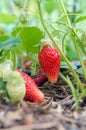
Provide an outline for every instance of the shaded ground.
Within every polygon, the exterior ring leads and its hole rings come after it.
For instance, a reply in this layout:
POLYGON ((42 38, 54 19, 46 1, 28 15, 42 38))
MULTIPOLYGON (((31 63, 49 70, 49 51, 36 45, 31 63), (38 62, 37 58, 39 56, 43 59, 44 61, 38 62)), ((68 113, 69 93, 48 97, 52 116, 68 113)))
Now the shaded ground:
MULTIPOLYGON (((56 84, 50 84, 49 82, 43 83, 45 84, 39 87, 44 93, 45 95, 45 100, 44 102, 40 104, 27 102, 22 102, 21 105, 17 103, 13 104, 5 105, 0 104, 0 130, 5 130, 3 129, 10 130, 50 130, 85 130, 86 128, 86 105, 85 107, 86 100, 84 96, 84 99, 81 101, 78 112, 75 111, 75 107, 74 100, 72 96, 71 92, 68 86, 60 79, 59 80, 56 84)), ((86 81, 83 82, 86 83, 86 81)))

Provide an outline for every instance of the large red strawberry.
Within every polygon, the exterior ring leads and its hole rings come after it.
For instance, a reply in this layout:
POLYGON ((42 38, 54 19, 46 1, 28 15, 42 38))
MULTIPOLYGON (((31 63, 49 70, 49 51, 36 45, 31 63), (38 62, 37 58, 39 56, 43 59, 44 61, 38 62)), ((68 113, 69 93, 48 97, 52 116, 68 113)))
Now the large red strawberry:
POLYGON ((39 53, 38 55, 39 57, 39 61, 41 66, 47 77, 51 83, 55 83, 57 81, 60 68, 60 55, 57 49, 56 48, 52 48, 49 44, 45 45, 44 45, 42 49, 39 53))
POLYGON ((26 87, 26 91, 25 100, 31 101, 34 102, 39 102, 40 103, 44 101, 44 94, 40 91, 35 83, 32 78, 23 72, 19 70, 18 71, 22 76, 24 78, 26 87))
POLYGON ((41 75, 39 77, 35 78, 33 78, 33 79, 37 85, 41 85, 42 84, 46 81, 47 81, 47 78, 45 74, 43 75, 42 75, 44 72, 42 68, 41 68, 36 71, 36 75, 41 75))

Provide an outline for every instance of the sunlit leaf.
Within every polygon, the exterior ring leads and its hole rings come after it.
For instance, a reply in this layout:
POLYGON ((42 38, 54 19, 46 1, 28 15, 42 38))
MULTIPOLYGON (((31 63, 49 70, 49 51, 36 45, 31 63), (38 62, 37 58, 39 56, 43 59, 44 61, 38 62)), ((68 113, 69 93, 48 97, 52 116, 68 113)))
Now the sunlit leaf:
POLYGON ((5 22, 3 23, 9 24, 13 23, 17 17, 14 15, 6 14, 2 14, 1 12, 0 17, 0 22, 5 22))
POLYGON ((52 11, 54 11, 56 9, 57 5, 55 1, 56 0, 50 0, 52 1, 47 0, 45 1, 44 2, 45 8, 48 13, 52 13, 52 11), (51 7, 51 5, 52 5, 52 6, 51 7))

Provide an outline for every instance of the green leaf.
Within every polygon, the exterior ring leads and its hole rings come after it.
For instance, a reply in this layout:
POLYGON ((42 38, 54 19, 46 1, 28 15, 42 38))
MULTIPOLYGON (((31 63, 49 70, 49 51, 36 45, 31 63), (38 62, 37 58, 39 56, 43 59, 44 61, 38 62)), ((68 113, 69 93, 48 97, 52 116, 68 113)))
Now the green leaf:
POLYGON ((2 42, 0 42, 0 50, 6 49, 5 50, 13 48, 16 44, 21 42, 22 41, 18 38, 14 37, 7 40, 2 42))
POLYGON ((13 23, 17 17, 15 15, 5 14, 0 13, 0 22, 5 22, 3 23, 9 24, 13 23))
POLYGON ((26 52, 28 55, 29 52, 36 53, 38 52, 39 47, 38 43, 39 45, 40 40, 44 37, 43 33, 39 28, 35 27, 25 27, 21 28, 18 28, 12 32, 13 37, 14 36, 18 35, 17 36, 21 38, 22 42, 22 46, 23 48, 26 52))
POLYGON ((76 23, 86 20, 86 16, 78 16, 80 17, 76 18, 75 23, 76 23))
POLYGON ((50 14, 50 12, 51 14, 53 10, 54 11, 56 9, 57 5, 54 0, 48 1, 50 0, 46 0, 44 3, 46 11, 50 14))
POLYGON ((72 42, 70 45, 69 42, 66 42, 65 45, 65 51, 66 55, 70 60, 74 60, 78 59, 78 57, 76 53, 76 51, 72 42))
POLYGON ((6 87, 3 81, 2 77, 0 77, 0 99, 1 97, 5 92, 6 90, 6 87))
POLYGON ((0 42, 4 41, 10 38, 9 37, 8 35, 7 35, 0 35, 0 42))
POLYGON ((3 80, 1 76, 0 78, 0 102, 4 103, 2 102, 6 103, 10 101, 8 96, 6 88, 6 84, 3 80))

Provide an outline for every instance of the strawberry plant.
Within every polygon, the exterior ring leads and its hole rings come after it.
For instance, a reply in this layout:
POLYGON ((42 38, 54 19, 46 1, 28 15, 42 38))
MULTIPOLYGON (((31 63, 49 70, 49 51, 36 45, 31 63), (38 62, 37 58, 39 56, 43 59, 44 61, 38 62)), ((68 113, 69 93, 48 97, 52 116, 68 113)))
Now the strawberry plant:
MULTIPOLYGON (((84 79, 86 79, 85 57, 86 53, 86 46, 85 39, 86 32, 82 30, 77 29, 76 24, 86 19, 86 16, 82 16, 77 14, 67 12, 66 8, 65 7, 65 2, 57 0, 55 1, 51 0, 52 6, 52 8, 50 8, 50 4, 48 1, 44 2, 39 0, 34 0, 34 6, 36 3, 37 7, 38 8, 34 7, 35 10, 32 17, 28 14, 30 7, 28 7, 28 2, 29 1, 25 0, 25 2, 19 1, 14 1, 14 5, 20 10, 22 7, 21 13, 18 12, 18 10, 14 12, 18 13, 18 16, 8 16, 10 20, 4 20, 5 14, 4 17, 0 14, 1 18, 2 19, 0 20, 5 22, 5 24, 14 23, 14 25, 12 29, 6 33, 6 29, 5 32, 0 32, 0 77, 3 78, 3 83, 5 79, 7 84, 7 88, 8 96, 14 100, 15 94, 13 98, 10 92, 11 85, 8 84, 12 84, 13 87, 13 80, 13 79, 9 78, 7 78, 12 80, 12 82, 6 79, 6 78, 10 76, 10 73, 18 69, 18 68, 22 70, 22 71, 19 71, 21 75, 25 78, 26 90, 27 90, 26 95, 28 95, 28 93, 34 89, 35 93, 33 92, 31 98, 31 94, 24 99, 29 99, 30 101, 34 101, 41 102, 44 100, 44 96, 42 92, 37 88, 37 85, 39 85, 43 82, 44 83, 48 79, 51 83, 55 83, 58 82, 59 77, 60 77, 69 85, 74 96, 74 98, 76 102, 77 107, 80 100, 79 96, 80 97, 83 97, 85 94, 85 90, 83 86, 83 84, 80 78, 79 74, 81 74, 84 79), (77 85, 76 90, 68 74, 65 76, 63 71, 65 70, 69 71, 73 74, 72 75, 75 80, 77 85), (52 16, 49 20, 45 18, 44 17, 44 13, 42 12, 46 10, 48 15, 52 16), (12 63, 12 67, 10 70, 10 67, 7 68, 8 65, 7 60, 11 61, 12 63), (78 60, 80 68, 78 69, 74 62, 74 61, 78 60), (35 23, 33 27, 30 20, 33 20, 31 19, 35 19, 35 23), (52 13, 54 9, 55 12, 54 21, 53 20, 52 13), (27 73, 30 74, 31 77, 26 76, 28 75, 23 74, 23 71, 27 73), (37 72, 38 68, 40 68, 41 66, 42 72, 37 72), (56 17, 56 12, 57 10, 59 14, 60 15, 56 17), (25 61, 27 59, 30 61, 25 61), (32 87, 32 89, 30 85, 34 86, 32 87), (4 66, 4 70, 2 69, 4 66), (24 77, 28 77, 27 79, 24 77), (31 81, 29 84, 29 80, 31 81), (40 95, 39 97, 38 99, 38 95, 40 95), (33 97, 37 97, 36 99, 33 97), (31 78, 32 76, 33 80, 31 78), (37 95, 34 94, 36 93, 37 95)), ((17 76, 14 81, 17 87, 17 76)), ((23 95, 21 99, 23 100, 24 98, 25 93, 23 90, 23 95)), ((23 82, 22 79, 21 82, 23 82)), ((32 3, 33 5, 33 0, 32 3)), ((23 85, 18 85, 21 86, 23 85)))
POLYGON ((4 0, 6 1, 1 0, 0 3, 0 112, 0 129, 11 129, 12 127, 15 129, 19 128, 26 129, 44 129, 49 130, 56 129, 63 129, 67 130, 74 129, 85 129, 86 125, 85 120, 86 98, 86 27, 86 13, 85 0, 67 0, 69 1, 61 0, 4 0))
MULTIPOLYGON (((63 12, 62 16, 63 14, 62 18, 57 18, 59 19, 55 22, 58 23, 62 24, 66 26, 67 26, 68 31, 68 35, 69 34, 71 39, 72 39, 74 47, 75 50, 81 65, 83 74, 85 79, 86 79, 86 71, 83 60, 82 55, 80 52, 82 52, 84 56, 85 54, 86 56, 86 51, 84 47, 82 42, 78 36, 76 32, 72 26, 70 21, 66 10, 64 4, 62 0, 58 1, 58 0, 56 1, 59 6, 60 6, 62 12, 63 12), (64 20, 64 24, 62 21, 60 20, 64 20)), ((65 55, 63 51, 63 49, 62 51, 58 44, 55 40, 53 36, 49 31, 47 27, 43 18, 43 16, 41 8, 41 2, 42 1, 38 0, 37 1, 39 12, 40 18, 43 26, 46 32, 50 38, 53 44, 58 50, 60 53, 62 58, 67 64, 69 68, 73 74, 75 79, 76 79, 78 89, 77 87, 77 90, 72 89, 74 88, 73 84, 72 86, 68 78, 66 79, 62 74, 60 75, 70 86, 72 90, 72 92, 76 91, 77 93, 76 97, 80 94, 79 91, 80 88, 81 92, 85 91, 84 90, 83 86, 80 79, 78 75, 71 64, 69 60, 65 55)), ((63 41, 64 40, 66 35, 67 35, 67 32, 64 36, 64 37, 63 41)), ((77 99, 75 99, 76 103, 77 104, 77 99)), ((78 108, 78 105, 76 105, 77 106, 78 108)), ((78 101, 79 103, 79 100, 78 101)))

